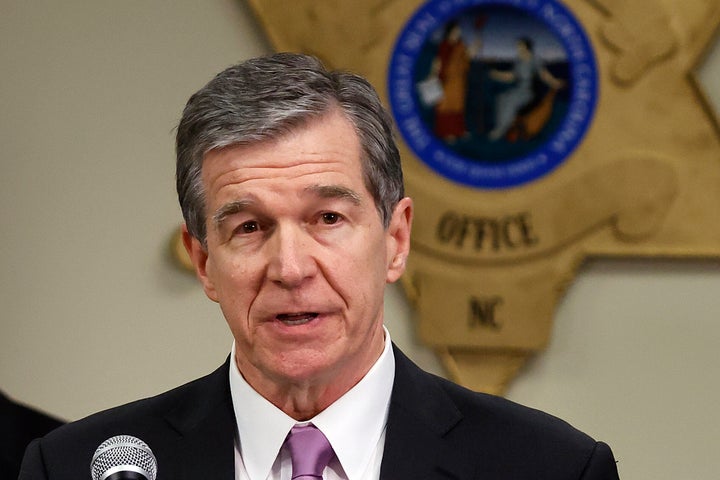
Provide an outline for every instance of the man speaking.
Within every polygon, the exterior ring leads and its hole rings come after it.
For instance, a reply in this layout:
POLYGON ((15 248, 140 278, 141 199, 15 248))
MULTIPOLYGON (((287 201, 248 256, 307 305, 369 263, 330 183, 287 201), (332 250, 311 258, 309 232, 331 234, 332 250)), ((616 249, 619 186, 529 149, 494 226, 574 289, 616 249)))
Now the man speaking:
POLYGON ((220 73, 187 101, 177 132, 177 188, 185 222, 184 243, 207 296, 219 304, 235 340, 229 360, 212 374, 166 393, 100 413, 61 428, 28 446, 19 479, 81 480, 91 478, 198 479, 468 479, 617 479, 617 469, 610 449, 558 419, 499 398, 470 391, 420 370, 394 346, 383 324, 384 287, 402 276, 409 251, 413 204, 404 194, 400 158, 392 136, 391 121, 370 84, 356 75, 328 71, 312 56, 278 54, 246 61, 220 73))

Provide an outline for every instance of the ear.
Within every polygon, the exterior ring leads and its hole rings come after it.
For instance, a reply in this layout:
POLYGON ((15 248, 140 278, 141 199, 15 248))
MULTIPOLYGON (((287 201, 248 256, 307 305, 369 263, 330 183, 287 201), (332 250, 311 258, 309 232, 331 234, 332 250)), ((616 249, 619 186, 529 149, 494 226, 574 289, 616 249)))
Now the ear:
POLYGON ((387 258, 388 266, 386 280, 389 284, 398 280, 405 270, 407 258, 410 250, 410 238, 413 214, 413 202, 408 196, 399 201, 395 208, 389 225, 386 232, 387 240, 387 258))
POLYGON ((207 296, 213 301, 218 302, 217 292, 207 270, 208 256, 207 249, 202 245, 200 241, 190 234, 185 223, 182 226, 182 238, 184 246, 190 258, 197 276, 200 281, 207 296))

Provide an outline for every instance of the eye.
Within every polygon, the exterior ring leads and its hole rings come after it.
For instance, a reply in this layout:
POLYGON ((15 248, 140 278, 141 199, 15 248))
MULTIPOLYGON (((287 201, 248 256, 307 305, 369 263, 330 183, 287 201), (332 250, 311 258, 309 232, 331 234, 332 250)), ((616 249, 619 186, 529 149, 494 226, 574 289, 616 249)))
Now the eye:
POLYGON ((244 234, 254 233, 260 229, 259 225, 257 221, 249 221, 243 223, 238 227, 237 232, 237 233, 244 234))
POLYGON ((339 220, 340 222, 341 217, 339 214, 332 212, 326 212, 321 215, 321 219, 323 223, 327 225, 331 225, 336 224, 339 220))

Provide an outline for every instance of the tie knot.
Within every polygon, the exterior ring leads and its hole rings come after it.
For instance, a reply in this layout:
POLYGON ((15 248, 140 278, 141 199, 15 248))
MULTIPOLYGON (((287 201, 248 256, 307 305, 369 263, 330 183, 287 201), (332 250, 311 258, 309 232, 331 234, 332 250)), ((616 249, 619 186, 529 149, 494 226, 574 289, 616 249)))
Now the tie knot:
POLYGON ((304 426, 296 426, 292 428, 285 442, 289 449, 292 463, 292 480, 306 480, 322 478, 322 472, 328 464, 333 455, 333 451, 329 442, 323 433, 313 425, 311 424, 304 426))

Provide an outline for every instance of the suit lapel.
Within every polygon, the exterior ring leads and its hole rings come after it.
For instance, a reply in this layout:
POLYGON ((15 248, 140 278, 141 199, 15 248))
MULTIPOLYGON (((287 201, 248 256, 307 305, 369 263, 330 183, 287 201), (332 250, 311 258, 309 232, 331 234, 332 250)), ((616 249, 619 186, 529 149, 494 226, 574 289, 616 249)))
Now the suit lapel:
POLYGON ((414 478, 431 479, 446 479, 467 478, 471 475, 465 471, 468 464, 457 451, 451 448, 443 438, 462 420, 462 415, 449 397, 428 375, 416 366, 396 348, 394 348, 396 366, 395 379, 389 413, 380 479, 393 480, 414 478))
POLYGON ((180 434, 173 452, 173 458, 167 475, 163 475, 159 468, 158 480, 198 479, 203 478, 218 480, 234 480, 234 441, 236 426, 229 387, 228 372, 228 361, 223 366, 201 381, 186 401, 167 413, 166 421, 180 434))
MULTIPOLYGON (((395 480, 411 478, 434 479, 450 479, 467 478, 471 476, 466 470, 468 464, 459 452, 452 448, 444 438, 462 421, 463 417, 453 402, 442 389, 395 347, 395 380, 391 399, 380 479, 395 480)), ((208 376, 198 381, 183 401, 165 414, 165 419, 178 436, 168 456, 168 461, 159 466, 158 480, 166 480, 206 478, 216 480, 234 480, 234 442, 236 426, 229 387, 228 374, 229 362, 208 376)))

